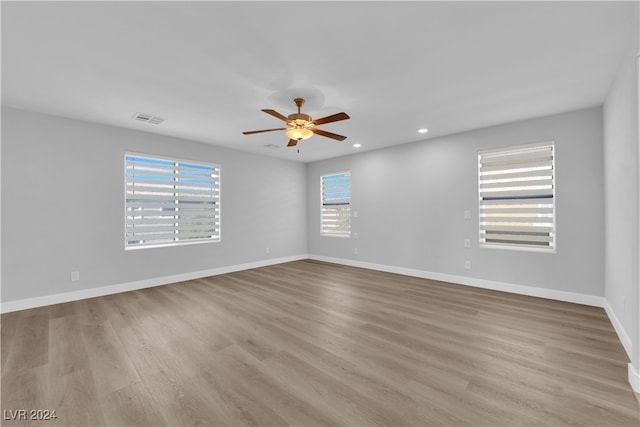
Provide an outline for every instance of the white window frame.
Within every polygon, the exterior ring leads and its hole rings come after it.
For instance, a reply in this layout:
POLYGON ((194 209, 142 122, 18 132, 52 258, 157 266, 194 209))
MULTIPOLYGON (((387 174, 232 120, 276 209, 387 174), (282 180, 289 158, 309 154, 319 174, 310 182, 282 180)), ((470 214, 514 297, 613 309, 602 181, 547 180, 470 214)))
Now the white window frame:
MULTIPOLYGON (((481 151, 478 152, 478 204, 479 247, 484 248, 556 253, 557 247, 556 224, 557 220, 556 201, 556 154, 554 140, 536 143, 481 151), (535 149, 545 150, 550 151, 551 161, 541 161, 538 167, 548 168, 540 171, 524 171, 518 174, 503 173, 492 176, 483 175, 482 165, 492 158, 506 160, 509 156, 527 158, 527 151, 531 152, 531 158, 535 158, 535 149), (505 182, 499 183, 487 183, 486 180, 512 179, 516 176, 524 181, 513 183, 505 182), (504 216, 515 213, 521 217, 509 217, 487 221, 487 215, 499 214, 504 216), (485 207, 492 204, 503 206, 490 214, 485 207), (494 231, 510 234, 494 235, 494 239, 487 239, 487 231, 494 231), (511 190, 501 192, 496 189, 501 185, 510 185, 511 190), (485 190, 492 187, 497 196, 492 196, 485 190), (509 202, 520 207, 508 208, 509 202), (521 226, 517 226, 518 222, 529 221, 521 226), (504 203, 500 203, 500 197, 504 197, 504 203), (539 180, 538 184, 531 184, 535 180, 539 180), (504 208, 508 213, 498 211, 504 208), (505 221, 504 225, 494 224, 505 221), (548 240, 548 246, 542 242, 548 240), (526 179, 533 176, 532 180, 526 179)), ((494 169, 502 169, 499 165, 494 169)))
POLYGON ((221 241, 221 213, 220 209, 221 193, 221 169, 219 164, 143 153, 125 152, 124 159, 124 250, 131 250, 219 242, 221 241), (200 175, 191 175, 199 172, 199 167, 209 168, 213 171, 207 178, 205 169, 200 175), (144 165, 145 161, 162 162, 153 170, 154 164, 144 165), (142 172, 137 179, 132 174, 133 169, 142 172), (182 188, 176 185, 181 179, 188 180, 183 182, 182 188), (204 183, 194 181, 210 181, 211 185, 204 183), (131 215, 138 211, 141 215, 131 215), (132 158, 143 159, 137 162, 132 158), (162 209, 170 209, 166 213, 162 209), (153 169, 143 169, 149 166, 153 169), (148 236, 146 243, 144 236, 148 236))
POLYGON ((342 171, 323 174, 320 178, 320 236, 351 238, 351 187, 352 183, 351 178, 351 173, 348 169, 347 171, 342 171), (336 204, 327 203, 325 199, 325 179, 328 177, 339 176, 342 175, 349 177, 348 188, 348 195, 336 204), (329 225, 326 221, 325 210, 327 206, 342 206, 337 209, 338 214, 343 213, 347 221, 347 229, 338 231, 329 231, 328 227, 329 225))

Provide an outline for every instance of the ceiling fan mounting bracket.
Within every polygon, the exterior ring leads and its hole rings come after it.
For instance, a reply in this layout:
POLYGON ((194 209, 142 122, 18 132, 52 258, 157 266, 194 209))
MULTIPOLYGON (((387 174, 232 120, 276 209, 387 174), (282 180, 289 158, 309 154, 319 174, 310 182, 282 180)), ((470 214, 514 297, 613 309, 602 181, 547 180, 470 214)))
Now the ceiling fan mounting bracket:
POLYGON ((298 112, 300 112, 300 108, 304 105, 305 101, 303 98, 296 98, 295 97, 294 102, 298 108, 298 112))

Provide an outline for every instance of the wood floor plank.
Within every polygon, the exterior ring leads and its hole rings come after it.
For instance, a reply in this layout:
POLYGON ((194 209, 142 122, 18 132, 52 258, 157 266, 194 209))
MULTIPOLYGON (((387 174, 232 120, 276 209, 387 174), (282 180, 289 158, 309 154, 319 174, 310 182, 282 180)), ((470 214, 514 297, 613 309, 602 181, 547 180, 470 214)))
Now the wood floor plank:
POLYGON ((627 357, 603 309, 315 261, 303 260, 163 286, 1 315, 2 410, 37 409, 55 410, 58 418, 47 422, 32 420, 1 420, 3 426, 281 426, 572 426, 639 426, 640 420, 638 400, 627 382, 627 357))
POLYGON ((140 379, 125 351, 121 342, 109 321, 83 325, 81 332, 88 358, 88 364, 95 382, 99 397, 109 394, 139 381, 140 379))
MULTIPOLYGON (((28 315, 22 315, 18 314, 15 327, 11 339, 7 341, 8 346, 6 356, 2 361, 2 371, 14 372, 46 365, 48 357, 49 333, 49 321, 48 310, 29 310, 28 315)), ((7 320, 8 324, 13 321, 7 320)))
MULTIPOLYGON (((55 375, 50 371, 38 381, 41 390, 35 403, 24 407, 32 409, 42 409, 55 410, 57 419, 45 422, 47 425, 63 427, 79 426, 106 425, 101 408, 102 399, 93 374, 87 366, 67 374, 55 375)), ((40 425, 46 421, 31 421, 30 425, 40 425)))
POLYGON ((396 410, 392 408, 383 408, 384 402, 377 402, 376 399, 355 390, 350 384, 346 384, 322 371, 308 363, 285 352, 278 355, 270 358, 264 362, 271 373, 309 401, 313 401, 323 412, 336 414, 340 419, 343 425, 392 425, 397 426, 408 425, 407 420, 396 410))
POLYGON ((233 410, 235 420, 242 419, 244 425, 309 425, 330 426, 339 424, 337 420, 328 413, 323 411, 313 402, 307 402, 289 386, 281 383, 279 378, 274 379, 272 375, 266 373, 262 361, 258 360, 240 347, 235 345, 228 347, 216 354, 216 368, 206 370, 200 377, 211 387, 217 390, 223 390, 221 394, 226 396, 225 390, 235 390, 234 394, 222 398, 233 410), (249 405, 243 405, 247 401, 252 403, 249 405))
POLYGON ((104 424, 123 426, 130 425, 155 427, 154 426, 166 425, 166 420, 161 417, 157 412, 157 403, 151 394, 147 393, 142 383, 138 382, 127 386, 111 393, 104 398, 100 400, 101 412, 105 415, 104 424))

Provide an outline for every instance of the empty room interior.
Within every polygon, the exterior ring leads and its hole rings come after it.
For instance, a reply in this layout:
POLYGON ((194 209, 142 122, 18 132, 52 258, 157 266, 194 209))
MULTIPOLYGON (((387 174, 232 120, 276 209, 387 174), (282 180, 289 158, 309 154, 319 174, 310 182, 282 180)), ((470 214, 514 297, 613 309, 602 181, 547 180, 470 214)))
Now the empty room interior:
POLYGON ((640 119, 640 5, 637 1, 503 2, 284 1, 50 2, 1 1, 1 397, 3 426, 640 426, 640 119))

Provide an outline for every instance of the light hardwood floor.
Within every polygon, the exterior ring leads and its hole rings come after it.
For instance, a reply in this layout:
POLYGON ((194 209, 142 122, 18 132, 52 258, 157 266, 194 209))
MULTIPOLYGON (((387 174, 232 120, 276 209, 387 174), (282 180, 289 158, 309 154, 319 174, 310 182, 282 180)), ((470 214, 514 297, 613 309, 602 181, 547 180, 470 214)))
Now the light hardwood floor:
POLYGON ((1 315, 2 399, 3 419, 17 409, 56 410, 56 421, 3 421, 3 425, 74 426, 283 426, 523 426, 639 426, 639 406, 627 381, 627 357, 602 309, 311 261, 301 261, 76 302, 1 315))

